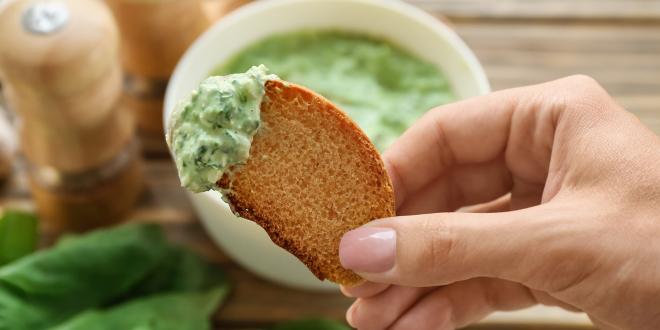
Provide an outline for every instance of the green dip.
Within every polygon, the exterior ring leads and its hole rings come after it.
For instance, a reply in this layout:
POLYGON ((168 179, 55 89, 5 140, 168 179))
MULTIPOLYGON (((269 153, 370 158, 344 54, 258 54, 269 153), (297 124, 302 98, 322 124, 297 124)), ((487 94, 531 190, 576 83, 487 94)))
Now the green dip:
POLYGON ((235 165, 245 163, 249 155, 249 151, 252 140, 260 125, 260 105, 265 92, 265 84, 267 80, 278 79, 276 75, 269 75, 266 66, 251 67, 246 73, 210 77, 204 80, 188 99, 181 101, 171 115, 167 135, 167 142, 174 156, 180 179, 184 187, 193 192, 201 192, 217 188, 216 182, 235 165))
POLYGON ((254 65, 264 64, 281 78, 309 88, 331 100, 355 120, 380 151, 384 151, 418 118, 430 108, 450 102, 455 99, 447 80, 437 67, 414 56, 387 41, 359 34, 344 32, 319 30, 315 31, 292 32, 269 37, 248 47, 212 72, 215 76, 245 71, 254 65))

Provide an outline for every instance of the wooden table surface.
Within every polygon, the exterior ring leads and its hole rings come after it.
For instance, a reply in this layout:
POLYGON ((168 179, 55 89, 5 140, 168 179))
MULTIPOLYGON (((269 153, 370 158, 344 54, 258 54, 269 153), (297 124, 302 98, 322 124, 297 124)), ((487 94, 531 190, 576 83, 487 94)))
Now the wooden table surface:
MULTIPOLYGON (((660 135, 660 1, 642 0, 444 0, 411 0, 410 2, 436 15, 444 16, 473 50, 484 66, 494 90, 541 82, 577 73, 588 74, 597 79, 618 101, 660 135)), ((211 243, 200 226, 186 197, 180 188, 176 172, 167 155, 151 155, 147 160, 148 191, 130 219, 162 223, 174 240, 185 243, 224 267, 231 274, 235 287, 232 295, 213 320, 217 328, 257 328, 281 321, 307 316, 322 316, 341 320, 351 301, 337 294, 309 293, 291 290, 263 281, 236 265, 211 243)), ((0 188, 0 205, 11 203, 31 204, 25 180, 20 171, 10 181, 0 188)))

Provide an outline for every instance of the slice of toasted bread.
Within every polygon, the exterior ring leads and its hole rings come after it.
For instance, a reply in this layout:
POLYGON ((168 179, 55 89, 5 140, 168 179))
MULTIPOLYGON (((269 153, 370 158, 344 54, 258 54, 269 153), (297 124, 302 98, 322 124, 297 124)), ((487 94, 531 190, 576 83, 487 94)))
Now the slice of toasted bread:
POLYGON ((266 93, 261 105, 261 127, 254 137, 247 163, 233 170, 231 177, 225 176, 217 184, 227 191, 226 195, 234 211, 242 217, 255 221, 266 230, 273 242, 295 255, 320 279, 326 279, 345 285, 353 285, 362 281, 358 275, 341 267, 338 255, 339 242, 343 234, 374 219, 395 216, 393 189, 378 152, 366 136, 349 117, 327 100, 311 91, 296 85, 275 80, 266 82, 266 93))

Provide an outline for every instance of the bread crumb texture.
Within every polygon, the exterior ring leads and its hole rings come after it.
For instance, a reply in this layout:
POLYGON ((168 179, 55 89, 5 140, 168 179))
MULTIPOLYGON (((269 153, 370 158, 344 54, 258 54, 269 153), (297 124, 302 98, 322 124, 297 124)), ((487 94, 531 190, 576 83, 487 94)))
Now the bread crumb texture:
POLYGON ((391 184, 379 154, 364 133, 344 113, 322 97, 306 89, 286 82, 271 80, 266 83, 266 94, 261 105, 261 127, 254 137, 247 163, 234 170, 231 180, 226 176, 218 182, 219 186, 227 191, 226 196, 235 212, 244 218, 253 220, 266 230, 273 242, 295 255, 320 279, 326 279, 344 285, 354 285, 363 281, 358 275, 341 267, 338 254, 339 243, 343 234, 374 219, 395 216, 394 196, 391 184))

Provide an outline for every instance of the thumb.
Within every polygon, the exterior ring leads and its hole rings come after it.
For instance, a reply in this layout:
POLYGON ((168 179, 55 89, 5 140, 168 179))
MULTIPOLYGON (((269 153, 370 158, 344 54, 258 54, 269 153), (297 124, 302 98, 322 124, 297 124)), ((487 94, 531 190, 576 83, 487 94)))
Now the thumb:
POLYGON ((561 277, 560 272, 578 269, 581 261, 570 257, 582 255, 576 252, 576 239, 584 243, 585 238, 579 233, 587 234, 591 232, 577 220, 568 224, 561 208, 551 208, 545 205, 511 212, 491 213, 443 213, 389 218, 373 221, 364 226, 346 233, 341 240, 339 251, 340 259, 343 266, 356 272, 369 281, 410 286, 438 286, 477 277, 500 278, 524 284, 536 289, 551 289, 542 287, 551 282, 544 276, 561 277))

